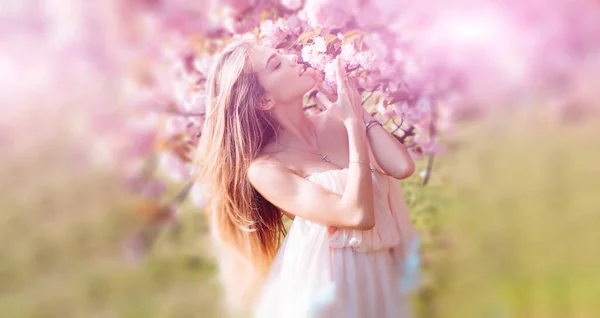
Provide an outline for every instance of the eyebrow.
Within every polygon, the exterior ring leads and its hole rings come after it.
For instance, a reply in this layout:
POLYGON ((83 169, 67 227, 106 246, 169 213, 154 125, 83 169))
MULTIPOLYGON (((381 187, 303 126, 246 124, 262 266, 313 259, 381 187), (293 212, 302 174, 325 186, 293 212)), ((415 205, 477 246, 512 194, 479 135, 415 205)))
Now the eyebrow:
POLYGON ((271 54, 267 61, 265 65, 265 69, 267 68, 271 60, 276 57, 276 54, 274 53, 272 54, 271 54))

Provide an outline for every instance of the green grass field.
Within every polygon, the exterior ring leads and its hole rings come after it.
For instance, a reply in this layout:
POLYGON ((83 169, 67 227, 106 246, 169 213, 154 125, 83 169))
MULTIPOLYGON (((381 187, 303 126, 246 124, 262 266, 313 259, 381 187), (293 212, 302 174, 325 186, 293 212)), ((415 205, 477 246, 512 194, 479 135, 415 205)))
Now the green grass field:
MULTIPOLYGON (((419 173, 404 182, 405 195, 416 225, 422 234, 425 284, 413 299, 419 317, 600 317, 600 254, 597 247, 600 240, 600 167, 600 129, 596 122, 562 125, 548 120, 511 118, 496 119, 491 125, 464 125, 445 156, 437 158, 430 185, 422 188, 419 173)), ((127 264, 122 253, 123 241, 141 221, 129 208, 131 200, 107 172, 77 168, 66 162, 60 148, 48 147, 35 157, 18 157, 3 166, 0 230, 0 317, 52 317, 56 318, 79 317, 223 317, 219 306, 219 292, 202 214, 188 204, 184 207, 184 226, 176 233, 164 233, 157 242, 152 255, 141 265, 127 264)))

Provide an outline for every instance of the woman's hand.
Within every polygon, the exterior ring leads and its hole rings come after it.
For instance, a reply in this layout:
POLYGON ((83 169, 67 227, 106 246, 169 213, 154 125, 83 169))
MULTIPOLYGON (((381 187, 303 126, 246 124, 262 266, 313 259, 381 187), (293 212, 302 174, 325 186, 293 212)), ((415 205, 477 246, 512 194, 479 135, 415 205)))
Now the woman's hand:
POLYGON ((337 100, 333 102, 321 92, 317 93, 317 101, 322 105, 332 114, 341 121, 345 122, 357 120, 362 121, 363 109, 361 102, 361 98, 354 82, 349 79, 341 62, 341 60, 338 55, 335 62, 337 85, 337 100))

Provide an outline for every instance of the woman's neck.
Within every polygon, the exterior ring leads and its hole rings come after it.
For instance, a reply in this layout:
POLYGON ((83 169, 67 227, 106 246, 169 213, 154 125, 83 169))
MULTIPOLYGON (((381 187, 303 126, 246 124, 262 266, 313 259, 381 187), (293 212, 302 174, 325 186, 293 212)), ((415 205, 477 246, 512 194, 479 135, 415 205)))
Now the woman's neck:
POLYGON ((280 127, 278 141, 281 145, 299 147, 307 150, 313 148, 315 143, 315 132, 310 120, 306 115, 303 109, 303 103, 301 99, 285 105, 278 105, 273 108, 273 115, 276 119, 280 127))

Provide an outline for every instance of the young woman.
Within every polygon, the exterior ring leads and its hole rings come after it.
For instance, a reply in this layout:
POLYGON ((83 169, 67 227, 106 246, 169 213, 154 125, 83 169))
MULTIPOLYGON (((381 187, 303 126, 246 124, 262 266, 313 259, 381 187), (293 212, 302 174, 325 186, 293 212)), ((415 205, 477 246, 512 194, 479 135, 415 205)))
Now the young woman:
POLYGON ((222 280, 230 308, 249 308, 255 317, 395 317, 405 317, 409 312, 400 285, 406 270, 407 253, 417 237, 409 217, 398 179, 406 178, 414 172, 414 165, 405 147, 366 113, 355 87, 337 59, 337 99, 334 103, 320 93, 317 98, 327 110, 309 118, 303 110, 303 96, 319 84, 314 69, 304 69, 295 56, 287 56, 248 40, 241 40, 227 47, 215 62, 207 83, 207 115, 197 155, 198 176, 208 188, 210 200, 207 210, 222 280), (285 233, 283 215, 293 220, 289 233, 285 233))

